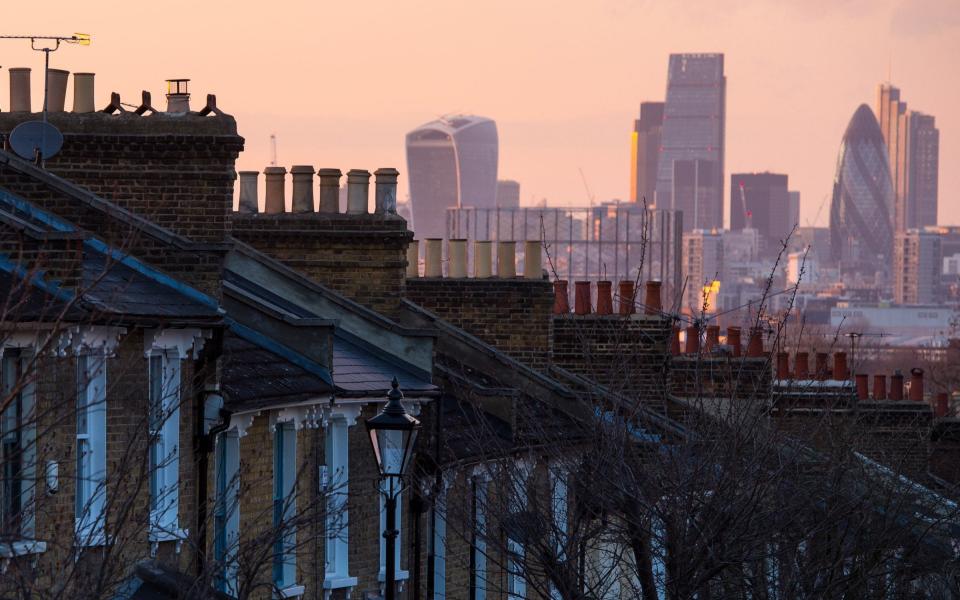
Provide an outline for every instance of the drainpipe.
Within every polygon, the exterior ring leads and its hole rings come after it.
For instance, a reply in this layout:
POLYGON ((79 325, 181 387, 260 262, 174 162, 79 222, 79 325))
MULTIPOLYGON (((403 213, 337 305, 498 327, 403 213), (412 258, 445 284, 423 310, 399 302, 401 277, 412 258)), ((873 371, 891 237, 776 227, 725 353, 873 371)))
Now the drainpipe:
MULTIPOLYGON (((194 394, 194 418, 195 422, 194 441, 194 451, 197 461, 197 494, 196 547, 195 570, 198 577, 203 575, 206 564, 206 556, 207 508, 209 456, 213 449, 214 437, 229 426, 231 412, 224 409, 220 411, 221 423, 211 428, 209 434, 204 435, 204 404, 209 391, 201 388, 194 394)), ((216 374, 216 361, 222 356, 224 329, 215 329, 212 339, 208 341, 199 359, 194 361, 194 373, 205 373, 212 366, 211 373, 216 374)))

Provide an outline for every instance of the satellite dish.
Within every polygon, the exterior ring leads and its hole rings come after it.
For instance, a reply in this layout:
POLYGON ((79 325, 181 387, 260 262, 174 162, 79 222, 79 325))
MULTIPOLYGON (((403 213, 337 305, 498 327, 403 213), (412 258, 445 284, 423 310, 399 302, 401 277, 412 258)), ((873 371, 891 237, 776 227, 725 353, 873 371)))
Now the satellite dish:
POLYGON ((22 158, 29 160, 35 159, 39 150, 43 159, 49 159, 59 152, 63 144, 63 134, 54 126, 44 121, 27 121, 14 128, 9 137, 10 144, 14 152, 22 158))

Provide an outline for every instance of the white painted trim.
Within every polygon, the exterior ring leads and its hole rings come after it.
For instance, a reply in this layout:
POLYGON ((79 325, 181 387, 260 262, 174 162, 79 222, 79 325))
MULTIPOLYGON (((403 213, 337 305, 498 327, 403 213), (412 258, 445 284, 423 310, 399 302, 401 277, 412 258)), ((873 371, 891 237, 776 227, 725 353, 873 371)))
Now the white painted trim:
POLYGON ((128 329, 121 327, 115 327, 91 325, 83 325, 66 328, 57 341, 57 348, 56 353, 60 356, 64 356, 84 354, 102 354, 109 358, 114 356, 120 337, 126 333, 128 329))
POLYGON ((197 359, 206 341, 212 337, 212 331, 207 329, 187 328, 169 328, 165 329, 155 329, 144 331, 144 355, 148 357, 155 351, 167 352, 175 349, 180 359, 190 358, 192 349, 192 358, 197 359))
POLYGON ((302 596, 305 592, 305 587, 302 585, 298 585, 294 584, 279 590, 277 594, 278 598, 294 598, 302 596))

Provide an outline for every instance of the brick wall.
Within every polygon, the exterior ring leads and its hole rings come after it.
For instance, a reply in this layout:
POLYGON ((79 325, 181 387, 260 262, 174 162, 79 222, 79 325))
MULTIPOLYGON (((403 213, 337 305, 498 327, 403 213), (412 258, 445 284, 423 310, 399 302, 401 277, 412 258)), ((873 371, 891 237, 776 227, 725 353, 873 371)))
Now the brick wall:
MULTIPOLYGON (((115 116, 102 113, 53 113, 48 120, 64 134, 63 149, 45 164, 48 171, 82 186, 100 196, 193 240, 208 242, 222 242, 229 231, 228 215, 232 209, 236 159, 243 148, 244 140, 237 133, 235 120, 229 116, 206 117, 154 115, 145 118, 129 114, 115 116)), ((7 134, 20 122, 36 119, 37 115, 18 113, 0 113, 0 135, 7 134)))
POLYGON ((553 317, 553 360, 556 365, 597 382, 618 394, 653 404, 664 402, 671 321, 660 317, 641 315, 624 316, 614 315, 580 315, 566 314, 553 317))
POLYGON ((533 368, 542 369, 549 365, 554 322, 551 316, 554 299, 552 286, 548 280, 508 279, 495 279, 409 278, 406 283, 408 298, 436 315, 533 368))
POLYGON ((322 284, 361 304, 387 315, 396 315, 399 301, 405 292, 406 249, 413 236, 403 219, 393 215, 374 214, 360 215, 313 213, 255 214, 234 213, 232 217, 232 232, 235 237, 322 284))

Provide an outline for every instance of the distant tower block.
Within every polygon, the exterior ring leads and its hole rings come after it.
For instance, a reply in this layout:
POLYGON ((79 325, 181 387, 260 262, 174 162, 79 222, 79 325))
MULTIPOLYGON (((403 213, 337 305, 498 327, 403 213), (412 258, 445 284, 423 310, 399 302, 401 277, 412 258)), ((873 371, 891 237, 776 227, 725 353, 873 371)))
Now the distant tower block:
POLYGON ((496 205, 499 208, 518 208, 520 204, 520 186, 519 182, 512 180, 497 180, 496 205))

